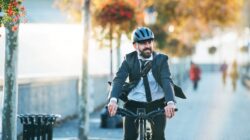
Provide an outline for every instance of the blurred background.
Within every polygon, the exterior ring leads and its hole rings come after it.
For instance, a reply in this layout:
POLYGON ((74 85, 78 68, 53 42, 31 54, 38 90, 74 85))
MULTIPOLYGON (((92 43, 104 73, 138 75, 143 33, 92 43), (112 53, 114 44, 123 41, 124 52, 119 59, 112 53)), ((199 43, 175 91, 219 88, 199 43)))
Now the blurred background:
MULTIPOLYGON (((21 22, 19 26, 18 37, 18 114, 29 113, 51 113, 63 115, 54 129, 54 139, 77 139, 78 135, 79 97, 80 80, 82 75, 84 55, 88 57, 87 62, 88 69, 86 90, 88 94, 88 110, 86 114, 90 114, 88 135, 89 139, 122 139, 122 128, 100 128, 100 117, 103 106, 107 103, 107 98, 109 87, 107 82, 112 80, 126 53, 134 51, 130 38, 132 30, 139 26, 148 26, 155 34, 155 49, 169 56, 169 63, 173 80, 177 85, 181 86, 187 97, 185 100, 177 98, 178 111, 175 118, 168 120, 166 131, 166 138, 174 140, 204 140, 208 139, 215 140, 250 140, 250 133, 250 85, 250 0, 220 0, 216 1, 208 0, 163 0, 94 0, 90 1, 90 20, 86 22, 90 24, 89 33, 84 33, 84 1, 80 0, 24 0, 22 4, 26 10, 26 23, 21 22), (89 43, 87 52, 83 50, 85 46, 84 38, 89 35, 89 43)), ((5 28, 0 26, 0 109, 3 109, 3 98, 5 55, 5 28)), ((18 134, 21 134, 22 127, 18 121, 18 134)))

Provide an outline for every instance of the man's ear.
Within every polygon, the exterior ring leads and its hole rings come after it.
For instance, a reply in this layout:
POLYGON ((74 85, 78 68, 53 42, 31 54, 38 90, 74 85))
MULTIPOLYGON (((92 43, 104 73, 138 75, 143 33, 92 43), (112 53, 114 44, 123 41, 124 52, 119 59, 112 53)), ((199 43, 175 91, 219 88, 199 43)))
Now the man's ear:
POLYGON ((137 43, 133 43, 134 50, 135 49, 137 49, 136 44, 137 46, 137 43))
POLYGON ((134 42, 133 46, 137 51, 137 48, 138 44, 136 42, 135 44, 134 42))

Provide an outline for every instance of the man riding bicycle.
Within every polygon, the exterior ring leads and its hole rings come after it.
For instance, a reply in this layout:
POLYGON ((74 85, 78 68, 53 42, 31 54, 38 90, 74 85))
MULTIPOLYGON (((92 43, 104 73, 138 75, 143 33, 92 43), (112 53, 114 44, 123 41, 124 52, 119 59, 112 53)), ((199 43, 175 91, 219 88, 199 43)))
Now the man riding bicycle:
MULTIPOLYGON (((132 36, 133 46, 136 50, 126 55, 126 56, 116 75, 113 80, 109 97, 108 109, 110 116, 114 116, 116 113, 118 105, 117 104, 118 100, 121 95, 123 87, 128 76, 129 78, 130 89, 126 97, 126 101, 123 107, 136 113, 137 108, 145 108, 147 113, 148 112, 155 110, 159 108, 164 108, 165 112, 165 115, 160 115, 153 118, 154 126, 152 129, 153 133, 152 140, 165 140, 164 132, 166 124, 166 118, 172 118, 175 114, 175 104, 174 89, 174 85, 172 81, 168 63, 168 56, 153 51, 154 45, 154 34, 149 28, 145 27, 138 27, 133 31, 132 36), (151 63, 151 69, 143 77, 142 71, 147 64, 151 63)), ((125 117, 124 124, 124 140, 136 140, 138 136, 137 126, 135 124, 135 119, 130 117, 125 117)))

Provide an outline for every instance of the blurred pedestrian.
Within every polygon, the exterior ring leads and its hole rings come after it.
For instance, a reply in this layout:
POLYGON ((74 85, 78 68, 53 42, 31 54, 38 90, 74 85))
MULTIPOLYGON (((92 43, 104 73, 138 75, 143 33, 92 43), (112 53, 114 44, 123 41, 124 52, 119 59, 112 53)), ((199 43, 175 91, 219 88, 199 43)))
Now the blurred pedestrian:
POLYGON ((223 85, 227 84, 226 83, 227 73, 228 66, 225 61, 224 61, 220 68, 221 74, 222 72, 222 77, 223 85))
POLYGON ((231 79, 234 92, 236 90, 238 77, 239 77, 238 70, 238 65, 235 59, 232 64, 232 66, 230 74, 231 79))
POLYGON ((192 62, 191 61, 191 65, 189 73, 190 79, 193 83, 193 89, 196 90, 197 90, 198 86, 198 83, 201 77, 201 71, 198 65, 197 65, 192 62))

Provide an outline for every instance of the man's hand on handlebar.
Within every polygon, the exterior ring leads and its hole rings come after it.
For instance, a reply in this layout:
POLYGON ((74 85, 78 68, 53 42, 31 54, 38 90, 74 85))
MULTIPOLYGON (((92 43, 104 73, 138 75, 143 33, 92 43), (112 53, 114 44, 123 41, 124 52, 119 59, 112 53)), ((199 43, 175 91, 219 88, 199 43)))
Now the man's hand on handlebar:
POLYGON ((116 100, 112 100, 112 98, 108 104, 108 110, 109 114, 111 117, 115 115, 117 111, 118 105, 117 106, 117 101, 116 100))
POLYGON ((164 107, 165 112, 165 116, 168 118, 172 118, 175 114, 175 110, 176 108, 174 103, 169 103, 168 105, 164 107))

